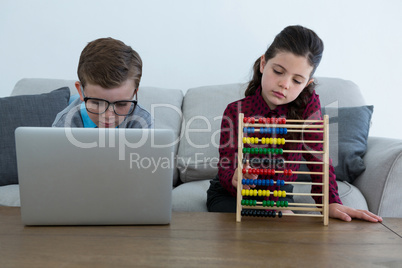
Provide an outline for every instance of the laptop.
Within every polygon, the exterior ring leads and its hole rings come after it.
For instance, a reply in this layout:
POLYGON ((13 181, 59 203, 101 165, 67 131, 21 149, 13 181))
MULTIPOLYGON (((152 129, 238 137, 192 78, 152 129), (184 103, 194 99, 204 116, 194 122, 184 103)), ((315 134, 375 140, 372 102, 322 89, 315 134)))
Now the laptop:
POLYGON ((174 138, 173 131, 164 129, 112 129, 20 127, 15 130, 18 173, 20 192, 22 221, 24 225, 156 225, 169 224, 171 220, 172 201, 172 186, 174 162, 174 138))

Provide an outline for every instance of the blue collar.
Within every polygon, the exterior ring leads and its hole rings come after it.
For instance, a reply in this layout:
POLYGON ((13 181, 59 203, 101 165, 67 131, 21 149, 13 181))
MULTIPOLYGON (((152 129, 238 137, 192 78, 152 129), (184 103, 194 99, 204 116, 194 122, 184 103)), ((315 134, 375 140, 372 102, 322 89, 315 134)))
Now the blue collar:
POLYGON ((97 126, 90 118, 87 111, 85 106, 85 102, 82 102, 80 108, 81 117, 83 122, 84 128, 96 128, 97 126))

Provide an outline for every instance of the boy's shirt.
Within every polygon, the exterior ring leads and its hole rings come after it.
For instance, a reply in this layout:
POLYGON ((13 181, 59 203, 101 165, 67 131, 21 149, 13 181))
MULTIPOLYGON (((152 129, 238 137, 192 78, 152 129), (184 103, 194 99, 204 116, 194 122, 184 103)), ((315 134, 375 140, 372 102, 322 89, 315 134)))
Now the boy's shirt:
MULTIPOLYGON (((51 127, 74 127, 95 128, 97 127, 95 123, 90 119, 87 111, 85 107, 85 103, 80 100, 80 98, 77 98, 68 105, 65 109, 58 113, 51 127)), ((153 128, 153 120, 149 112, 143 108, 137 103, 134 112, 126 117, 122 123, 117 127, 121 128, 153 128)))

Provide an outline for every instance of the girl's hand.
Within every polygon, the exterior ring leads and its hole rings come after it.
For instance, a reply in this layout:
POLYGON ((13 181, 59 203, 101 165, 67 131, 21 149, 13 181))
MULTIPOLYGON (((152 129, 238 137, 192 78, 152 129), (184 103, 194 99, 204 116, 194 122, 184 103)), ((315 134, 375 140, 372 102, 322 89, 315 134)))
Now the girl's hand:
POLYGON ((355 218, 372 222, 382 222, 382 218, 366 210, 360 210, 352 208, 336 203, 333 203, 329 204, 329 217, 333 218, 337 218, 348 222, 352 220, 352 218, 355 218))
MULTIPOLYGON (((236 188, 237 188, 238 178, 238 168, 236 168, 235 172, 232 179, 232 185, 236 188)), ((257 179, 258 175, 254 174, 253 174, 245 173, 247 174, 243 174, 243 178, 250 179, 257 179)), ((243 189, 246 189, 255 188, 255 185, 243 185, 243 189)), ((249 167, 248 163, 247 165, 244 166, 244 168, 248 169, 249 167)), ((242 179, 241 177, 240 179, 242 179)))

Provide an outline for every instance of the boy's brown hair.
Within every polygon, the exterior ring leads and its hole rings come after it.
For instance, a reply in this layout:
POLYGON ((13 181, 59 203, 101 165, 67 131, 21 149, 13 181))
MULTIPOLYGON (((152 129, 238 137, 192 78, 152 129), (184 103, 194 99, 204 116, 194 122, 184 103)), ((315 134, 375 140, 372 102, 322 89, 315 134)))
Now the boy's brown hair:
POLYGON ((107 89, 120 86, 125 81, 129 79, 134 80, 135 90, 138 89, 142 74, 142 61, 138 53, 129 46, 125 45, 123 42, 109 37, 110 38, 101 38, 88 43, 86 47, 83 50, 80 57, 77 71, 79 79, 83 87, 89 83, 100 86, 107 89))

